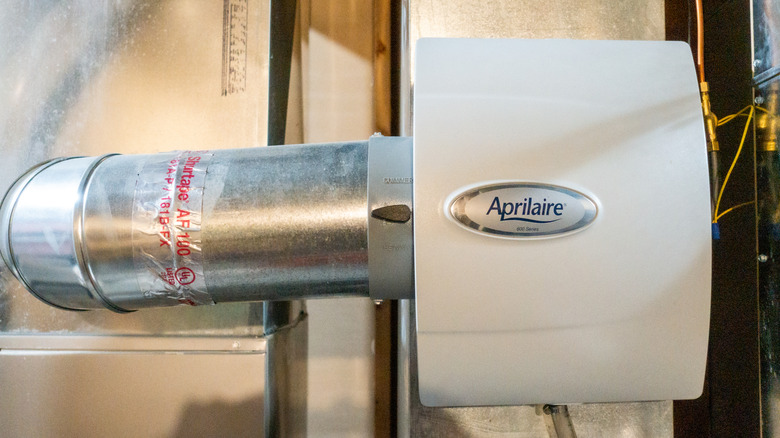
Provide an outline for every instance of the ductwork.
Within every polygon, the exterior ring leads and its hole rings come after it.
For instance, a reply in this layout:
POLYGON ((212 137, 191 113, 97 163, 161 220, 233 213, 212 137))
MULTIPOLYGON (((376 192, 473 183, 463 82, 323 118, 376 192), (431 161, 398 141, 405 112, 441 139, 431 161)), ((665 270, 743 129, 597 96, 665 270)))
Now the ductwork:
MULTIPOLYGON (((198 305, 222 302, 284 300, 330 296, 369 296, 369 144, 402 148, 411 154, 411 140, 374 138, 370 141, 246 149, 171 152, 154 155, 109 155, 100 157, 57 159, 38 165, 21 177, 7 192, 0 210, 1 256, 19 280, 39 299, 56 307, 73 310, 106 308, 119 312, 181 304, 198 305)), ((374 218, 385 229, 408 229, 408 249, 411 253, 411 217, 395 217, 399 211, 410 212, 411 164, 406 162, 406 175, 383 174, 382 154, 378 151, 374 174, 381 181, 406 181, 407 198, 384 202, 380 185, 372 191, 374 218)), ((411 279, 405 292, 381 292, 376 298, 411 297, 411 279)))

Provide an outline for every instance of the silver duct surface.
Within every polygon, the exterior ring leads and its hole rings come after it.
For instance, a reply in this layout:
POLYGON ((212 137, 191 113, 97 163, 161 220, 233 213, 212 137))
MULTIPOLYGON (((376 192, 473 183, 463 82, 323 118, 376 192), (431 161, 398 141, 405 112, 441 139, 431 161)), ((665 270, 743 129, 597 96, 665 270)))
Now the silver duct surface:
MULTIPOLYGON (((230 5, 246 5, 246 89, 222 96, 223 51, 225 46, 224 3, 193 0, 44 0, 40 1, 14 0, 4 3, 0 16, 0 147, 0 192, 4 192, 15 178, 37 162, 61 156, 96 156, 110 152, 151 154, 176 149, 260 146, 265 144, 268 100, 269 2, 264 0, 230 0, 230 5)), ((109 311, 66 312, 39 302, 1 263, 0 270, 0 370, 0 420, 4 436, 68 436, 99 437, 116 435, 118 430, 131 430, 141 436, 262 435, 267 352, 261 305, 241 303, 197 307, 181 306, 119 315, 109 311)), ((306 338, 300 324, 290 336, 306 338)), ((300 104, 290 103, 290 112, 301 113, 300 104)))
POLYGON ((148 307, 242 301, 285 300, 319 296, 368 295, 367 242, 367 142, 359 142, 198 152, 194 178, 188 178, 186 162, 192 154, 118 155, 101 158, 79 158, 56 162, 16 184, 3 203, 4 258, 31 291, 44 301, 68 309, 110 308, 122 312, 148 307), (194 185, 180 189, 179 182, 190 182, 194 185), (181 271, 194 277, 178 278, 181 271), (202 186, 195 186, 199 173, 202 186))

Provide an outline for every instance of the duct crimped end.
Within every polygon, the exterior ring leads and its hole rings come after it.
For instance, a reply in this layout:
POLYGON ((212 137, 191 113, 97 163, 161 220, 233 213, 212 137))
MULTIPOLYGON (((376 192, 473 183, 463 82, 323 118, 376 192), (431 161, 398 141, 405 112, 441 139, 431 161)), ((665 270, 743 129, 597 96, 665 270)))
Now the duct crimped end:
POLYGON ((91 282, 83 260, 79 221, 85 183, 91 170, 101 162, 103 158, 59 158, 42 163, 32 168, 18 179, 7 192, 0 207, 0 252, 4 261, 15 276, 33 295, 50 305, 67 310, 85 310, 112 306, 100 297, 91 282))

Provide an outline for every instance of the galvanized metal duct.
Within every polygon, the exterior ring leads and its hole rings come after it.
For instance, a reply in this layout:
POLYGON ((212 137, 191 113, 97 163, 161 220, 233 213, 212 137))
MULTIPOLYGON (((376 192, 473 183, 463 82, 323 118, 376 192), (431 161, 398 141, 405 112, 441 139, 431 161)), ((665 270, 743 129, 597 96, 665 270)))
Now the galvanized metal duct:
POLYGON ((0 248, 4 261, 34 295, 53 306, 74 310, 106 308, 119 312, 182 304, 197 305, 236 301, 285 300, 323 296, 369 295, 368 242, 368 163, 369 141, 358 142, 226 150, 173 152, 154 155, 110 155, 97 158, 56 159, 31 169, 10 188, 0 208, 0 248))

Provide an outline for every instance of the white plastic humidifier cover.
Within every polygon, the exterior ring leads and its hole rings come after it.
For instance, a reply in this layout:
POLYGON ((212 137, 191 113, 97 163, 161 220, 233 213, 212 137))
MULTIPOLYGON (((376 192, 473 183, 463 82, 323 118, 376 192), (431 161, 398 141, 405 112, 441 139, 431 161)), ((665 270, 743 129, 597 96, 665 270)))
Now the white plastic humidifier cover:
POLYGON ((418 42, 414 91, 414 212, 417 340, 420 396, 428 406, 459 406, 628 401, 696 398, 702 391, 708 338, 711 262, 710 213, 706 149, 696 75, 688 45, 671 42, 425 39, 418 42))

